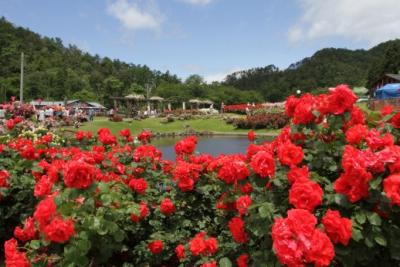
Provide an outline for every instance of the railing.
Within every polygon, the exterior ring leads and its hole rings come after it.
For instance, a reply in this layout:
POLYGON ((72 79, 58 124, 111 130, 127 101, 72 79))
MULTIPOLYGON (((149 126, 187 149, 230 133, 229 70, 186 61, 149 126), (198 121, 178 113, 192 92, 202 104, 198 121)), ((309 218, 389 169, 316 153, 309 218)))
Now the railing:
POLYGON ((384 106, 389 105, 390 105, 398 109, 400 108, 400 98, 393 98, 391 99, 379 100, 375 99, 371 99, 368 104, 370 109, 373 110, 379 110, 383 108, 384 106))

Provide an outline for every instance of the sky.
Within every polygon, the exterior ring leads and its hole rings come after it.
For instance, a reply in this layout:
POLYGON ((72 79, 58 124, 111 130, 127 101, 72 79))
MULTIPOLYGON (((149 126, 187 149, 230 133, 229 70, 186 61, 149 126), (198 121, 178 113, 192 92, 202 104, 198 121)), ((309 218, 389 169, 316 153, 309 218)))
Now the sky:
POLYGON ((0 0, 0 14, 16 25, 27 28, 44 36, 62 38, 64 45, 73 44, 90 53, 131 63, 145 65, 160 71, 169 71, 183 79, 192 74, 200 74, 207 82, 223 80, 226 75, 235 71, 273 64, 283 69, 325 47, 357 49, 368 49, 381 42, 400 37, 400 0, 0 0))

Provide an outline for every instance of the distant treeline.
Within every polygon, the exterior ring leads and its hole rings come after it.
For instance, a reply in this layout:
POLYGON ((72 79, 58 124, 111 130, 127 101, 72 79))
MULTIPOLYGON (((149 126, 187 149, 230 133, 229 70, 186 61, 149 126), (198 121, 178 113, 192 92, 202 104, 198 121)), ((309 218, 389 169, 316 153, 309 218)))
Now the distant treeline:
POLYGON ((323 49, 315 53, 312 57, 306 58, 290 66, 285 70, 280 70, 274 65, 236 72, 228 76, 225 84, 233 86, 242 90, 254 90, 261 93, 267 99, 271 101, 278 101, 283 99, 287 96, 296 92, 296 90, 307 91, 316 91, 337 85, 341 83, 345 83, 351 86, 364 86, 368 88, 385 73, 398 73, 400 70, 400 40, 395 40, 382 43, 368 50, 354 50, 330 48, 323 49))
POLYGON ((20 53, 24 52, 26 57, 25 78, 25 99, 35 99, 39 98, 60 100, 65 99, 76 99, 100 101, 106 105, 111 105, 109 96, 123 96, 133 93, 145 94, 147 84, 153 86, 152 94, 157 95, 178 103, 194 98, 205 98, 219 103, 223 101, 227 104, 268 101, 281 101, 288 95, 299 89, 306 91, 333 86, 339 83, 347 83, 353 86, 363 86, 385 72, 395 72, 399 71, 400 44, 399 40, 383 43, 369 50, 324 49, 284 70, 280 70, 272 64, 266 67, 237 72, 228 76, 225 82, 221 83, 206 84, 200 76, 193 75, 183 81, 173 74, 154 70, 145 65, 128 64, 119 60, 113 60, 107 57, 93 56, 73 45, 65 46, 59 38, 53 38, 43 37, 25 28, 15 26, 4 18, 0 18, 0 102, 14 95, 18 95, 20 66, 20 53))

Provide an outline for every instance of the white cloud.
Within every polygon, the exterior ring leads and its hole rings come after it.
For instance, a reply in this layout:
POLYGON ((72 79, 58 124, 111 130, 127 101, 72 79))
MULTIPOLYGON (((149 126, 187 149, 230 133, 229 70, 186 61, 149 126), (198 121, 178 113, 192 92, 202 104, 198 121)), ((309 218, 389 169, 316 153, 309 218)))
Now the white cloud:
POLYGON ((189 3, 187 4, 200 5, 205 5, 209 4, 214 0, 179 0, 182 2, 189 3))
POLYGON ((289 30, 288 37, 290 42, 294 43, 307 40, 314 40, 322 37, 335 36, 350 38, 359 41, 365 41, 372 45, 376 44, 383 41, 400 37, 400 17, 399 13, 400 5, 400 0, 361 0, 357 1, 351 0, 298 0, 304 12, 299 21, 289 30))
POLYGON ((241 70, 243 70, 239 68, 234 68, 236 69, 231 69, 227 71, 223 72, 216 73, 212 74, 205 75, 204 77, 204 81, 207 83, 211 83, 215 81, 218 82, 223 82, 228 75, 233 73, 234 72, 241 70))
POLYGON ((155 30, 159 29, 162 21, 161 16, 155 10, 150 8, 146 9, 140 8, 137 4, 128 2, 128 0, 116 0, 109 3, 107 9, 108 13, 118 19, 126 29, 131 30, 148 29, 155 30))

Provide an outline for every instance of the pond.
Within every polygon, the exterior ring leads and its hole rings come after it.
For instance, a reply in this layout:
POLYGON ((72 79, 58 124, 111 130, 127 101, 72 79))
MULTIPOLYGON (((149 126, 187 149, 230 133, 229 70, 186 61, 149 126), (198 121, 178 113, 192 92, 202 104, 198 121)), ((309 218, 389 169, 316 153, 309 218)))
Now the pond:
MULTIPOLYGON (((198 143, 196 149, 197 152, 202 153, 207 153, 217 157, 220 154, 225 154, 246 153, 247 147, 250 143, 247 138, 247 136, 202 136, 198 138, 198 143)), ((152 142, 158 149, 162 151, 164 159, 175 160, 175 153, 174 149, 175 143, 184 137, 162 137, 164 138, 154 139, 152 142)), ((264 141, 272 140, 274 137, 263 137, 264 141)))

